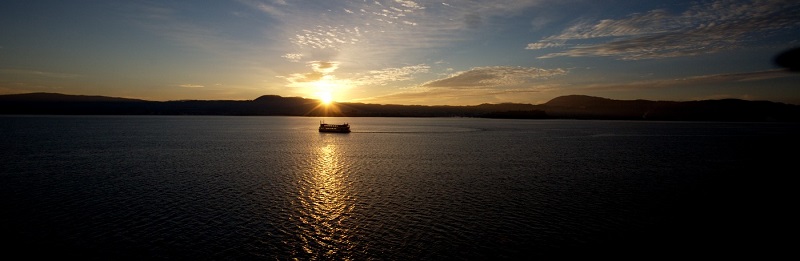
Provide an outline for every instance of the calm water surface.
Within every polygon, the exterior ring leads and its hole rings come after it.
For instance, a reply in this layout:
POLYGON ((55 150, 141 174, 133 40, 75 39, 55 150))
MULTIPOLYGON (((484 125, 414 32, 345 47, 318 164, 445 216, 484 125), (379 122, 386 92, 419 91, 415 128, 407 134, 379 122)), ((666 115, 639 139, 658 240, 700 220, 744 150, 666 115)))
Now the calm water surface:
POLYGON ((352 123, 352 134, 320 133, 315 130, 321 118, 299 117, 93 116, 1 116, 0 121, 0 233, 5 243, 3 256, 64 257, 106 260, 132 259, 229 260, 482 260, 585 256, 656 257, 776 255, 795 246, 781 237, 797 233, 794 209, 795 185, 789 179, 797 169, 798 123, 750 123, 509 120, 458 118, 326 118, 326 123, 352 123))

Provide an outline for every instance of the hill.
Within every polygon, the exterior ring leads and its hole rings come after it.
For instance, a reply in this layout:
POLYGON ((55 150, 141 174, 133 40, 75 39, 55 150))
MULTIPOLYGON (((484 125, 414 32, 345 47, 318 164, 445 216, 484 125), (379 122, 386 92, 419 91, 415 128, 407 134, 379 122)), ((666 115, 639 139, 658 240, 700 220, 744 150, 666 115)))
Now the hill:
POLYGON ((571 95, 554 98, 542 106, 550 117, 561 118, 602 119, 621 119, 634 120, 638 119, 651 120, 720 121, 796 121, 800 120, 800 106, 766 101, 748 101, 736 99, 726 99, 678 102, 672 101, 626 100, 617 100, 581 95, 571 95))
POLYGON ((111 97, 101 96, 69 95, 56 93, 29 93, 27 94, 20 94, 0 95, 0 102, 142 102, 146 100, 111 97))
POLYGON ((557 97, 543 104, 538 105, 515 103, 485 104, 470 106, 445 106, 393 105, 354 103, 339 103, 329 108, 320 106, 318 100, 295 97, 283 97, 275 95, 265 95, 252 100, 187 100, 163 102, 100 96, 67 95, 54 93, 31 93, 26 94, 0 95, 0 114, 44 114, 67 115, 252 115, 275 116, 339 116, 362 117, 475 117, 529 119, 595 119, 618 120, 670 120, 695 121, 800 121, 800 106, 766 101, 749 101, 734 99, 710 100, 678 102, 674 101, 618 100, 582 95, 572 95, 557 97))

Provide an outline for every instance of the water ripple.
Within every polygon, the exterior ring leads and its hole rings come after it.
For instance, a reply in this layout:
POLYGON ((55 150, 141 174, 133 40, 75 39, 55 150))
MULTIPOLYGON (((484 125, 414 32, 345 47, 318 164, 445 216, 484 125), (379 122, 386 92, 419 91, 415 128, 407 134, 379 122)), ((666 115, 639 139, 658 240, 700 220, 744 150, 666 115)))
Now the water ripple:
POLYGON ((305 259, 347 259, 352 258, 351 254, 354 244, 351 239, 352 227, 347 225, 352 213, 356 207, 356 196, 350 189, 346 170, 350 168, 348 163, 343 160, 343 152, 338 150, 337 145, 330 140, 311 150, 308 162, 297 183, 296 214, 293 218, 296 223, 300 245, 295 247, 301 248, 302 255, 297 257, 305 259))
MULTIPOLYGON (((714 124, 662 124, 579 121, 525 121, 470 119, 444 119, 352 118, 353 134, 317 133, 315 117, 51 117, 0 119, 0 202, 0 233, 8 249, 47 249, 49 253, 13 252, 38 257, 54 252, 83 260, 147 260, 170 259, 205 260, 529 260, 545 253, 565 254, 631 251, 640 247, 654 253, 706 249, 712 241, 745 249, 747 237, 737 236, 745 224, 757 223, 736 216, 756 204, 788 203, 760 196, 780 192, 734 193, 735 189, 754 189, 750 182, 770 188, 773 184, 751 175, 731 175, 743 171, 774 179, 791 159, 776 152, 797 147, 797 127, 784 130, 784 125, 714 124), (727 210, 734 215, 717 214, 713 210, 727 210)), ((780 231, 779 222, 769 221, 763 231, 780 231)), ((774 244, 766 235, 757 239, 774 244)))

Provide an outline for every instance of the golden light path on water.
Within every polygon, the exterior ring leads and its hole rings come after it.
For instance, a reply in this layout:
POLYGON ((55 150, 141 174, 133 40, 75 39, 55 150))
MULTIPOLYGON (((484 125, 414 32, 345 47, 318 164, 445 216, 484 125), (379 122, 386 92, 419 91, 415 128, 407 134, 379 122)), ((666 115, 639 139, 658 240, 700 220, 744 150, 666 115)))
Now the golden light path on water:
POLYGON ((312 162, 311 170, 302 177, 299 194, 300 212, 301 231, 302 249, 306 258, 326 260, 335 259, 348 259, 350 251, 354 246, 351 240, 351 229, 345 224, 353 210, 353 196, 345 180, 345 165, 335 144, 329 143, 332 139, 324 139, 329 137, 322 136, 324 143, 316 148, 312 154, 315 158, 312 162))

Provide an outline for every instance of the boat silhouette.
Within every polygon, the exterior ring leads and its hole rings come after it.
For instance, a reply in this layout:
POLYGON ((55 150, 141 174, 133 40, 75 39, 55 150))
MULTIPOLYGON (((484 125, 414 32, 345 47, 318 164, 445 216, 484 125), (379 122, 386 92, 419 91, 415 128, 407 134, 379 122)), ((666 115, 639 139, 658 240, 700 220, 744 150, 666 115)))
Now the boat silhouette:
POLYGON ((320 124, 319 128, 319 132, 328 132, 343 133, 347 133, 351 132, 349 123, 339 124, 327 124, 323 122, 325 121, 321 121, 320 124))

